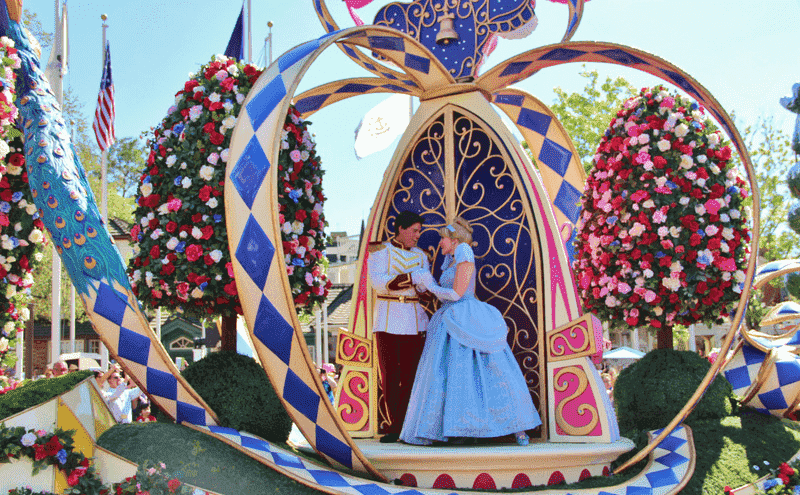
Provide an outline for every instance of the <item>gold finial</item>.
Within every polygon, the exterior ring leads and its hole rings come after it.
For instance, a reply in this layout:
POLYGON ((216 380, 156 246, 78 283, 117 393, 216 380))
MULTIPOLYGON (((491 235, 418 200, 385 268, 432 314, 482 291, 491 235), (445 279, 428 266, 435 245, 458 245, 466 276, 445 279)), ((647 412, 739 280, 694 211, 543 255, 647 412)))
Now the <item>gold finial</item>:
POLYGON ((109 17, 105 14, 101 14, 101 19, 102 21, 106 21, 108 18, 109 17))

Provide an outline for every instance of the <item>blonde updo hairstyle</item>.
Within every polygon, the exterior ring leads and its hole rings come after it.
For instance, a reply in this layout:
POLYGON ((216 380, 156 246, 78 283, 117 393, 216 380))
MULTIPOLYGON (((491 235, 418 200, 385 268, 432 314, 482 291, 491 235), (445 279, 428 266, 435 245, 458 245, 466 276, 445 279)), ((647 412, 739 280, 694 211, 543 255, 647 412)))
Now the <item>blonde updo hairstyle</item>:
POLYGON ((440 228, 438 231, 441 237, 445 237, 472 245, 472 238, 473 228, 468 221, 460 217, 456 217, 450 225, 440 228), (452 231, 449 227, 453 227, 452 231))

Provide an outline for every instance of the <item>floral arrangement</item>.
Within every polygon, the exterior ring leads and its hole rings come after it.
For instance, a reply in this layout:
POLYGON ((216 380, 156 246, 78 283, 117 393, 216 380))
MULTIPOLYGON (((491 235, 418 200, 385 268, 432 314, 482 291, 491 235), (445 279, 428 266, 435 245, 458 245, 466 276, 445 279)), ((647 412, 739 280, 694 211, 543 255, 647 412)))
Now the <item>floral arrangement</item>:
MULTIPOLYGON (((783 462, 776 469, 772 470, 765 481, 759 483, 760 487, 755 492, 759 494, 778 495, 796 495, 800 494, 800 460, 797 459, 789 463, 783 462)), ((724 490, 725 495, 729 495, 734 492, 730 487, 726 486, 724 490)), ((757 471, 759 466, 753 466, 757 471)), ((765 460, 764 464, 769 464, 765 460)))
POLYGON ((166 467, 164 463, 154 463, 146 462, 139 466, 136 475, 126 478, 123 482, 114 484, 112 493, 116 495, 162 495, 173 494, 196 495, 205 495, 207 492, 198 488, 194 488, 182 483, 179 479, 173 478, 166 473, 166 467))
MULTIPOLYGON (((140 248, 129 269, 135 293, 146 307, 175 306, 197 317, 203 313, 229 315, 241 312, 229 253, 222 200, 225 168, 228 159, 230 138, 242 103, 260 72, 255 66, 241 64, 224 56, 217 56, 185 84, 176 96, 176 104, 153 133, 147 167, 142 176, 135 216, 138 220, 130 232, 140 248)), ((299 113, 292 108, 287 117, 282 136, 278 170, 282 183, 279 200, 284 252, 295 303, 301 310, 325 299, 330 285, 321 264, 325 242, 323 213, 322 172, 314 141, 299 113)))
POLYGON ((224 222, 223 185, 231 135, 244 99, 261 71, 252 65, 245 65, 219 54, 199 70, 176 95, 175 105, 171 107, 150 141, 151 150, 141 181, 134 217, 139 221, 132 227, 131 234, 139 249, 129 268, 134 293, 146 307, 155 308, 163 306, 177 307, 194 316, 209 314, 233 315, 242 311, 238 299, 228 247, 227 233, 224 222))
POLYGON ((42 258, 41 247, 45 241, 42 222, 33 201, 28 182, 28 176, 24 166, 23 144, 20 131, 13 126, 19 112, 14 104, 14 69, 20 68, 20 61, 12 40, 3 36, 0 40, 0 366, 12 366, 16 360, 15 354, 8 351, 16 345, 17 334, 23 330, 25 322, 31 317, 27 308, 30 297, 30 288, 33 283, 32 271, 36 263, 42 258))
POLYGON ((299 310, 309 309, 324 301, 332 284, 324 272, 325 221, 323 211, 325 197, 322 191, 322 175, 321 164, 315 150, 315 143, 308 129, 309 122, 303 120, 296 108, 290 107, 281 136, 281 149, 278 162, 278 175, 281 183, 279 193, 279 221, 281 225, 283 250, 294 301, 299 310))
POLYGON ((577 232, 574 268, 584 306, 602 319, 632 326, 650 326, 658 329, 704 321, 720 322, 738 300, 745 279, 744 266, 749 252, 745 182, 731 164, 731 150, 698 104, 658 86, 641 92, 625 102, 601 140, 585 188, 582 204, 583 211, 577 232))
POLYGON ((56 495, 51 492, 47 491, 35 491, 29 486, 24 487, 16 488, 9 490, 8 495, 56 495))
POLYGON ((0 427, 0 463, 7 463, 14 459, 27 457, 33 460, 33 476, 45 467, 51 465, 62 471, 66 478, 69 488, 63 493, 79 495, 100 495, 105 493, 102 483, 94 468, 83 454, 73 448, 73 431, 58 429, 51 433, 42 430, 26 429, 22 427, 14 427, 8 428, 3 423, 0 427))

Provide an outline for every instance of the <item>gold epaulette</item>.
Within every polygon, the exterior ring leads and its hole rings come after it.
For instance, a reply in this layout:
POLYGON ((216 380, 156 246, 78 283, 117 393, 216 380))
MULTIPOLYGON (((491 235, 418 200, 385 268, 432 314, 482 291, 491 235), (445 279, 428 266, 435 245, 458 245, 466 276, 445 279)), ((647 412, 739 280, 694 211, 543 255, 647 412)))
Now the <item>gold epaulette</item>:
POLYGON ((386 248, 386 246, 385 242, 378 241, 368 242, 367 250, 369 253, 373 253, 381 250, 385 248, 386 248))

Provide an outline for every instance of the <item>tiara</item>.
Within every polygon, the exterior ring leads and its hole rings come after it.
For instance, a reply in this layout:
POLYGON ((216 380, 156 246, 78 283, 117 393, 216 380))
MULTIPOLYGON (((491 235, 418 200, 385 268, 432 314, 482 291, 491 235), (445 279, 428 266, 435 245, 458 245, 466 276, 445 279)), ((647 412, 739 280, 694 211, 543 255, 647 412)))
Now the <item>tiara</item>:
POLYGON ((455 232, 455 227, 454 229, 453 225, 448 224, 445 228, 451 232, 455 232))

